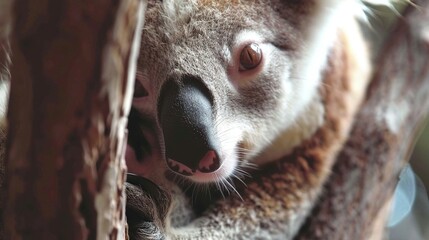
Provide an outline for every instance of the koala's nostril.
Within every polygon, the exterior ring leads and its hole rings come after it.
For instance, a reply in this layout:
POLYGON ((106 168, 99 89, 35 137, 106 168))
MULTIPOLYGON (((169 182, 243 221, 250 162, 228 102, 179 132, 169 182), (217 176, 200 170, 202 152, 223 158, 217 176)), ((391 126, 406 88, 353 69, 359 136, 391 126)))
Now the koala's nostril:
POLYGON ((201 172, 206 173, 210 173, 215 171, 219 169, 220 165, 220 161, 215 151, 211 150, 212 151, 208 151, 201 161, 199 163, 198 170, 201 172))

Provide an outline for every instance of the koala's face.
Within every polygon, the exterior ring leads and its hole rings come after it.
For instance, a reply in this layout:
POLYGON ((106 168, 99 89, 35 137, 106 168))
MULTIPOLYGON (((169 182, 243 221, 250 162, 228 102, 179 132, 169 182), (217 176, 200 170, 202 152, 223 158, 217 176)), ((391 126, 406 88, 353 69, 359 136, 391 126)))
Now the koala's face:
POLYGON ((133 106, 141 115, 153 121, 162 156, 171 170, 193 181, 202 183, 220 181, 239 173, 240 169, 272 142, 279 133, 292 126, 300 113, 316 94, 320 79, 320 73, 327 54, 329 42, 333 33, 323 29, 328 21, 329 8, 335 5, 333 0, 305 1, 293 0, 225 1, 227 0, 175 1, 150 1, 148 8, 142 40, 133 106), (318 31, 325 31, 326 36, 320 37, 318 31))

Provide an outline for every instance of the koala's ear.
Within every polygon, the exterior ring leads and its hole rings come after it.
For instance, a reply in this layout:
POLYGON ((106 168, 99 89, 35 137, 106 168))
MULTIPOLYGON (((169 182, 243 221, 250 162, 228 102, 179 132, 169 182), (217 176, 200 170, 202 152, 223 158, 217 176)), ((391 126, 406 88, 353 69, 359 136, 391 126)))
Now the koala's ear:
POLYGON ((128 119, 128 144, 132 147, 135 152, 137 159, 143 159, 143 157, 148 155, 151 154, 151 150, 150 145, 148 141, 144 136, 143 134, 143 130, 141 128, 142 125, 148 125, 148 123, 146 119, 140 116, 137 110, 133 107, 132 106, 128 119))

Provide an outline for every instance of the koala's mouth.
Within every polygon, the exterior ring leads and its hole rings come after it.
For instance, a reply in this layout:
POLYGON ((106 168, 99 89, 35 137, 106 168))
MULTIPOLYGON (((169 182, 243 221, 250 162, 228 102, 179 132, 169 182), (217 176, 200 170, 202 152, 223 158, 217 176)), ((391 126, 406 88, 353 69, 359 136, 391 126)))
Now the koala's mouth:
POLYGON ((217 182, 225 179, 232 175, 236 167, 236 163, 235 159, 227 158, 222 161, 217 160, 213 160, 211 154, 213 153, 208 153, 202 161, 203 163, 205 160, 208 165, 199 169, 192 169, 185 165, 179 162, 167 158, 167 164, 171 171, 186 178, 198 183, 208 183, 217 182))
POLYGON ((239 162, 237 154, 235 153, 235 149, 231 148, 229 152, 222 152, 219 160, 215 159, 211 159, 214 157, 213 153, 209 153, 204 156, 205 159, 202 159, 201 163, 206 164, 205 166, 200 165, 200 169, 192 169, 185 165, 179 162, 167 158, 167 164, 169 168, 174 174, 185 177, 185 178, 197 183, 208 183, 219 182, 229 178, 233 175, 236 170, 237 166, 239 162))
POLYGON ((182 163, 169 158, 167 159, 167 163, 170 169, 179 174, 187 176, 191 176, 197 173, 197 172, 202 173, 211 173, 217 171, 221 166, 221 162, 217 154, 214 150, 209 150, 203 157, 199 162, 198 168, 196 169, 192 169, 182 163))

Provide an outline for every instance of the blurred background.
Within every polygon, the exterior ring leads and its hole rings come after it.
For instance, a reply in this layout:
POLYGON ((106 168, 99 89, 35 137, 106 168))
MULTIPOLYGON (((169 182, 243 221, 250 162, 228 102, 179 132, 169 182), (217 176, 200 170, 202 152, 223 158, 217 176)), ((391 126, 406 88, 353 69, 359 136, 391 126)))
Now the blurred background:
POLYGON ((429 121, 427 120, 424 125, 423 131, 417 141, 413 152, 411 156, 410 163, 411 167, 415 174, 409 174, 400 178, 400 182, 395 192, 395 201, 400 204, 394 204, 391 220, 397 222, 389 228, 389 239, 394 240, 425 240, 429 239, 429 195, 427 189, 429 189, 429 121), (392 217, 396 214, 403 215, 403 217, 392 217))
MULTIPOLYGON (((415 147, 410 158, 410 168, 405 169, 401 175, 399 183, 395 193, 393 208, 389 221, 390 225, 388 229, 388 239, 393 240, 429 240, 429 194, 427 190, 429 187, 429 117, 422 124, 420 133, 417 137, 415 147)), ((408 1, 397 1, 389 8, 372 5, 368 5, 369 10, 366 14, 370 28, 366 28, 366 33, 373 45, 372 52, 375 69, 377 65, 377 55, 383 47, 382 43, 385 38, 390 33, 391 27, 400 16, 402 11, 407 7, 408 1)))
MULTIPOLYGON (((417 142, 414 150, 410 160, 410 163, 416 175, 420 178, 426 189, 429 189, 429 118, 425 123, 423 130, 417 142)), ((429 221, 427 225, 429 229, 429 221)), ((429 194, 426 195, 429 196, 429 194)))

